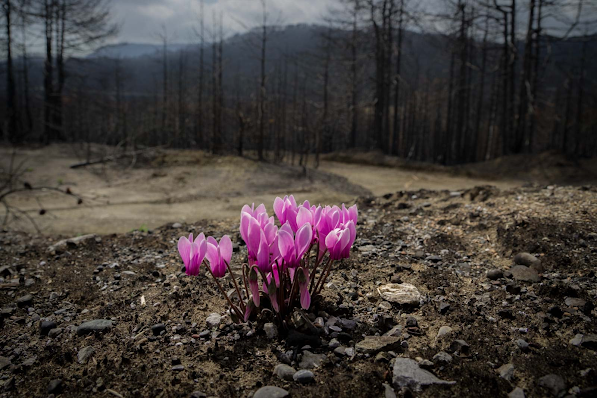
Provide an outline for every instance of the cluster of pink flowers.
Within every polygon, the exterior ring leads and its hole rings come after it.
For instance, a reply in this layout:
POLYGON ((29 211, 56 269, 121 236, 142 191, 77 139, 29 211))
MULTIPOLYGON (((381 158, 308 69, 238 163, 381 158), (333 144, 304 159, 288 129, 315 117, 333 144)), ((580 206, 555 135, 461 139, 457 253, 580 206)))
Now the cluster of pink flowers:
POLYGON ((241 291, 230 267, 232 244, 228 235, 222 237, 219 243, 212 237, 205 238, 203 232, 193 240, 193 234, 179 239, 178 248, 188 275, 198 276, 201 264, 208 260, 207 268, 230 305, 233 316, 246 321, 256 309, 262 305, 262 297, 267 297, 272 309, 282 315, 293 308, 297 299, 304 310, 310 307, 312 295, 320 294, 334 262, 349 257, 351 248, 356 238, 356 228, 358 213, 356 205, 349 208, 334 206, 313 206, 307 201, 298 206, 292 195, 274 200, 274 211, 280 226, 276 225, 274 217, 269 217, 263 203, 257 207, 245 205, 241 210, 240 233, 246 245, 248 262, 242 266, 242 274, 247 301, 243 301, 241 291), (218 280, 226 275, 226 270, 230 271, 238 297, 238 306, 228 296, 218 280))

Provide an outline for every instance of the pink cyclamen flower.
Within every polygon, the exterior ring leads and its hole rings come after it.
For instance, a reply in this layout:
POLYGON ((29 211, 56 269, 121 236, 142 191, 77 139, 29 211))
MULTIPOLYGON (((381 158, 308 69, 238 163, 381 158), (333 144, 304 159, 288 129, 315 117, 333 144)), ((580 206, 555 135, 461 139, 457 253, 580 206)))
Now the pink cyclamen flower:
POLYGON ((277 197, 274 202, 274 211, 281 225, 284 225, 287 221, 294 232, 298 229, 296 224, 296 220, 297 214, 299 209, 293 196, 291 195, 289 196, 285 196, 284 199, 277 197))
POLYGON ((191 233, 188 239, 184 236, 179 239, 178 246, 179 253, 185 265, 185 271, 187 275, 196 276, 199 274, 199 270, 207 251, 207 243, 204 234, 202 233, 196 237, 193 242, 193 234, 191 233))
POLYGON ((325 240, 325 245, 329 252, 331 260, 337 260, 350 257, 349 256, 350 249, 356 237, 356 229, 353 222, 349 221, 346 225, 342 225, 338 228, 336 228, 328 234, 325 240))
POLYGON ((309 291, 309 282, 310 282, 308 270, 300 267, 296 271, 295 276, 298 280, 298 282, 300 293, 300 297, 301 307, 306 310, 308 310, 310 306, 311 301, 311 297, 309 291))
POLYGON ((225 235, 221 238, 219 243, 211 236, 207 238, 207 250, 206 257, 210 264, 210 269, 215 277, 220 278, 225 275, 227 266, 230 262, 232 253, 232 244, 228 235, 225 235))
POLYGON ((281 256, 284 260, 288 268, 293 268, 299 265, 304 255, 308 250, 312 242, 312 238, 313 234, 311 225, 308 221, 297 231, 295 237, 288 223, 284 224, 280 229, 278 233, 278 248, 281 256))

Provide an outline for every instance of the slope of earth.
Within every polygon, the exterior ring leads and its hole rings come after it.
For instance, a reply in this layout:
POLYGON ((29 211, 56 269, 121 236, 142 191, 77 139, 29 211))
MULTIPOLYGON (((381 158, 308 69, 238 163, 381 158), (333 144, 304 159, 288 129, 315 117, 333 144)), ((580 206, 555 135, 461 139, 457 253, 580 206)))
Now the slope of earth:
POLYGON ((597 189, 593 187, 528 187, 502 191, 491 187, 478 187, 459 192, 418 190, 358 200, 360 212, 358 235, 350 258, 334 269, 322 297, 314 299, 310 313, 294 313, 291 323, 302 333, 272 328, 263 324, 273 321, 270 311, 264 309, 256 320, 243 325, 233 325, 214 284, 204 273, 194 279, 183 274, 175 245, 178 237, 191 231, 215 235, 231 234, 235 247, 232 263, 241 263, 245 252, 233 222, 202 221, 194 224, 169 225, 149 231, 99 237, 84 237, 63 245, 49 239, 10 232, 0 233, 0 303, 1 311, 0 358, 0 397, 60 396, 173 397, 183 396, 264 397, 263 386, 278 386, 293 397, 373 397, 398 395, 430 397, 519 396, 594 396, 597 389, 597 346, 595 301, 597 297, 597 189), (381 294, 391 282, 398 291, 412 284, 410 306, 387 301, 381 294), (273 371, 281 363, 297 369, 310 369, 313 375, 302 373, 304 384, 294 381, 292 369, 273 371), (97 319, 95 333, 86 333, 84 323, 97 319), (432 376, 452 383, 421 386, 426 381, 440 382, 432 376))

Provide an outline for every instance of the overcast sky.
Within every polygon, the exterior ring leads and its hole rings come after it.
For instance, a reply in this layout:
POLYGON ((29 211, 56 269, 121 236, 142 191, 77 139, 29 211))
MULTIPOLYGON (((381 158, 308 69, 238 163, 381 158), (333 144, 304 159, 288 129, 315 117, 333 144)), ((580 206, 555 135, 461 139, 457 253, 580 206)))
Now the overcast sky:
MULTIPOLYGON (((111 7, 114 19, 121 25, 120 34, 112 42, 159 43, 158 35, 164 25, 170 42, 194 42, 198 40, 193 31, 199 27, 200 0, 111 0, 111 7)), ((223 15, 226 35, 243 32, 260 24, 262 17, 262 9, 261 0, 204 0, 207 29, 211 25, 214 13, 223 15)), ((330 10, 338 6, 338 0, 265 0, 270 24, 323 23, 323 18, 330 16, 330 10)), ((544 28, 557 28, 560 33, 566 29, 577 14, 576 0, 571 0, 570 6, 560 9, 543 23, 544 28)), ((409 0, 410 6, 414 6, 420 11, 425 10, 433 14, 439 12, 443 5, 446 4, 445 0, 409 0)), ((584 19, 593 21, 597 19, 597 0, 583 0, 584 7, 581 14, 584 19)), ((529 3, 524 1, 519 4, 518 26, 519 34, 525 34, 527 14, 525 5, 529 3)), ((434 26, 435 29, 442 30, 442 26, 434 26)), ((553 34, 559 33, 553 30, 553 34)), ((585 32, 574 32, 580 34, 585 32)))
MULTIPOLYGON (((193 28, 199 27, 200 0, 112 0, 112 8, 114 19, 121 24, 120 33, 116 41, 121 42, 158 42, 157 34, 164 24, 172 41, 185 42, 197 40, 193 36, 193 28)), ((242 32, 259 24, 262 17, 262 8, 260 0, 205 0, 206 27, 211 24, 213 12, 219 15, 222 11, 224 18, 224 23, 227 33, 233 33, 242 32)), ((336 0, 266 0, 267 11, 271 21, 283 24, 308 23, 317 23, 322 21, 322 17, 328 14, 328 10, 331 5, 335 4, 336 0)))

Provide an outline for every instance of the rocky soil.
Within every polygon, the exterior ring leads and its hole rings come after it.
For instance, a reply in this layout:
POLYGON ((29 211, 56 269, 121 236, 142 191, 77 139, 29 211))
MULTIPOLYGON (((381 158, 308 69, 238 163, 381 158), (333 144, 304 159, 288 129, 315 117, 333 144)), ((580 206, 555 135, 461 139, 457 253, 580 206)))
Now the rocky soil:
POLYGON ((191 231, 214 235, 231 234, 235 243, 233 262, 242 263, 245 252, 234 222, 201 221, 195 224, 171 224, 154 230, 107 236, 86 235, 63 241, 11 232, 0 232, 0 396, 205 397, 296 397, 491 396, 530 397, 595 396, 597 392, 597 336, 595 303, 597 296, 597 187, 534 186, 503 191, 488 186, 459 192, 439 191, 400 192, 382 197, 358 199, 360 214, 357 239, 351 257, 333 271, 322 297, 314 300, 310 313, 296 311, 284 325, 277 324, 270 310, 264 309, 255 322, 233 325, 215 285, 205 274, 193 279, 183 274, 175 245, 178 237, 191 231))

